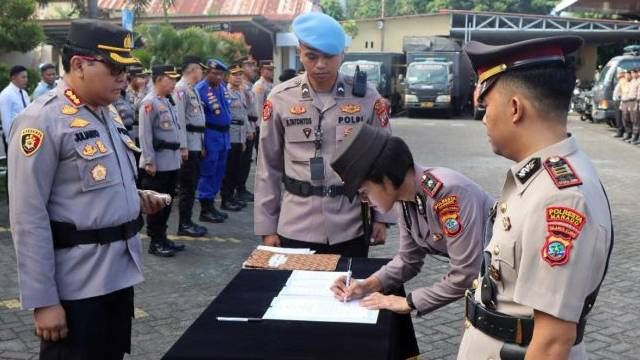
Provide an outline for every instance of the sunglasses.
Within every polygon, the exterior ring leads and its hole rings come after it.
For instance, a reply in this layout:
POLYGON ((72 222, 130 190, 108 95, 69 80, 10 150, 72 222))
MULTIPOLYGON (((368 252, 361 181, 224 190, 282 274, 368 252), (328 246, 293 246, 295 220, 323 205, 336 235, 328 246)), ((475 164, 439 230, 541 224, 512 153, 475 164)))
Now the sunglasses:
POLYGON ((95 57, 83 56, 77 55, 77 57, 86 61, 94 61, 99 62, 103 64, 107 67, 109 68, 111 75, 116 77, 122 75, 122 74, 127 72, 127 67, 128 66, 115 64, 100 58, 95 57))

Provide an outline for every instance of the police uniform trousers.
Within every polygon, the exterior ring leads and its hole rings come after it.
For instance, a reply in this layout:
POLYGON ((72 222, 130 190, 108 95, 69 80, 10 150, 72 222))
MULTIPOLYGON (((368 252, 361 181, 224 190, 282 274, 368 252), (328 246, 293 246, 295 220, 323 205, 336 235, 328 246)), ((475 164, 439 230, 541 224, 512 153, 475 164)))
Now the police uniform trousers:
POLYGON ((616 101, 615 103, 616 115, 615 121, 616 127, 620 132, 624 132, 624 125, 622 119, 621 103, 620 101, 616 101))
POLYGON ((635 135, 640 133, 640 112, 638 108, 640 102, 634 100, 633 105, 633 111, 631 112, 632 128, 632 133, 635 135))
POLYGON ((625 132, 631 134, 633 126, 633 118, 637 112, 635 109, 636 105, 636 101, 622 101, 622 116, 623 124, 625 132))
POLYGON ((200 175, 197 191, 197 198, 200 200, 214 200, 220 189, 226 166, 228 150, 225 143, 215 138, 213 140, 207 138, 217 135, 225 134, 216 130, 207 129, 205 132, 205 147, 206 153, 205 158, 201 160, 200 175))
POLYGON ((189 151, 187 160, 182 162, 182 164, 179 175, 179 214, 180 224, 187 224, 191 221, 193 205, 194 205, 195 193, 200 171, 201 151, 189 151))
POLYGON ((308 248, 315 251, 319 254, 338 254, 347 257, 361 257, 365 258, 368 257, 369 242, 364 235, 348 241, 333 245, 307 242, 290 239, 279 235, 281 244, 279 245, 284 248, 308 248))
POLYGON ((254 147, 255 140, 246 140, 246 148, 242 155, 241 162, 241 178, 238 185, 236 189, 237 191, 242 192, 246 191, 246 183, 250 172, 254 147))
POLYGON ((231 149, 228 154, 227 164, 225 174, 223 179, 221 195, 223 201, 233 200, 234 191, 239 187, 243 179, 243 156, 245 152, 242 149, 243 143, 231 143, 231 149))
POLYGON ((64 300, 60 302, 65 311, 68 330, 68 337, 57 342, 41 341, 40 354, 40 360, 122 360, 125 353, 130 353, 131 341, 131 327, 134 314, 134 293, 133 286, 104 295, 80 300, 64 300))
MULTIPOLYGON (((154 177, 147 174, 143 179, 142 185, 144 189, 152 190, 157 192, 169 194, 174 198, 178 177, 178 170, 171 171, 157 171, 154 177)), ((170 204, 155 214, 151 214, 147 215, 147 233, 152 241, 160 241, 166 236, 167 224, 171 212, 172 204, 170 204)))

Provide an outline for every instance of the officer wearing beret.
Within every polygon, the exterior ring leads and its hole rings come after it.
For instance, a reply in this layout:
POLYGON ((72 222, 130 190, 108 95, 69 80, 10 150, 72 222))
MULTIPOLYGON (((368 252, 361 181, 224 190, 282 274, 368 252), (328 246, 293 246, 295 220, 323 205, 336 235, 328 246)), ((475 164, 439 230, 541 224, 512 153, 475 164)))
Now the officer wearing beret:
MULTIPOLYGON (((375 89, 367 84, 359 84, 362 91, 354 90, 353 78, 337 72, 343 57, 345 36, 340 24, 325 14, 313 12, 298 16, 293 23, 293 29, 299 40, 300 57, 307 75, 300 75, 273 88, 263 110, 256 176, 255 233, 262 236, 264 245, 291 247, 309 247, 320 252, 367 257, 370 237, 365 235, 360 201, 351 202, 346 196, 340 179, 328 164, 338 145, 357 123, 364 122, 389 130, 389 118, 380 96, 375 89)), ((383 243, 386 235, 385 224, 376 221, 372 237, 376 243, 383 243)), ((391 213, 387 223, 395 222, 391 213)))
POLYGON ((246 149, 246 143, 248 124, 248 101, 243 82, 243 71, 240 64, 233 64, 229 69, 229 75, 227 89, 230 100, 230 106, 231 120, 229 133, 230 137, 231 148, 228 154, 225 173, 222 184, 221 195, 222 201, 221 206, 222 210, 238 211, 245 207, 246 203, 236 196, 235 190, 241 185, 243 173, 243 164, 242 162, 243 154, 246 149))
MULTIPOLYGON (((174 101, 171 95, 174 89, 178 75, 173 65, 159 65, 152 67, 153 90, 147 94, 140 105, 139 114, 139 134, 142 153, 140 160, 140 167, 144 169, 146 174, 142 181, 143 188, 167 194, 174 196, 181 162, 181 156, 180 149, 186 149, 174 101)), ((167 224, 171 211, 171 203, 160 213, 147 216, 147 232, 151 240, 148 251, 150 254, 161 257, 173 257, 176 251, 181 251, 185 248, 184 244, 174 242, 168 239, 166 234, 167 224)))
POLYGON ((195 198, 195 192, 200 170, 200 162, 204 152, 203 147, 205 127, 205 120, 200 98, 193 87, 202 80, 204 70, 208 70, 200 57, 194 55, 184 56, 182 67, 182 77, 176 86, 175 92, 176 110, 181 129, 181 143, 185 144, 188 152, 182 155, 182 164, 179 175, 180 193, 178 235, 197 237, 203 236, 207 233, 207 228, 192 222, 192 211, 195 198))
POLYGON ((164 205, 161 198, 136 189, 134 152, 139 150, 132 141, 116 109, 112 105, 126 84, 126 67, 139 62, 131 55, 132 35, 121 27, 97 20, 77 20, 72 22, 70 31, 62 52, 62 62, 65 74, 55 89, 38 98, 19 116, 11 129, 8 162, 11 230, 17 258, 21 304, 24 309, 33 309, 36 334, 41 338, 40 359, 122 359, 130 350, 131 320, 133 316, 133 286, 142 281, 141 244, 137 234, 142 226, 141 211, 147 213, 157 211, 164 205))
POLYGON ((205 79, 196 85, 196 89, 201 100, 205 116, 205 133, 204 138, 205 156, 201 163, 201 170, 197 190, 197 196, 201 205, 200 221, 219 223, 223 222, 229 215, 216 209, 214 203, 215 198, 220 189, 226 166, 228 152, 231 148, 229 134, 229 130, 231 122, 230 99, 223 76, 228 69, 224 63, 216 59, 209 59, 206 64, 208 69, 205 79))
POLYGON ((583 338, 586 318, 592 308, 606 271, 613 242, 613 233, 608 200, 595 168, 587 156, 579 149, 576 139, 567 133, 567 114, 575 80, 575 73, 566 60, 566 56, 581 47, 582 39, 573 35, 529 40, 502 46, 491 46, 476 42, 467 43, 465 50, 478 74, 480 90, 478 99, 486 108, 484 119, 490 143, 495 153, 515 162, 507 173, 500 199, 491 219, 495 220, 489 244, 486 248, 479 278, 480 285, 474 294, 470 291, 465 298, 466 327, 457 359, 525 359, 555 359, 587 359, 583 338))
POLYGON ((423 167, 414 163, 410 150, 402 139, 392 136, 382 129, 360 123, 349 137, 340 144, 331 165, 344 181, 346 196, 353 197, 357 194, 382 211, 390 211, 394 204, 400 220, 400 248, 394 259, 364 281, 352 281, 347 288, 344 277, 337 279, 331 288, 338 299, 355 299, 364 297, 360 304, 370 309, 386 309, 401 313, 408 313, 415 309, 421 316, 462 297, 478 273, 481 264, 485 223, 494 201, 482 188, 461 174, 450 169, 438 167, 423 167), (449 258, 450 264, 449 272, 432 286, 416 289, 405 297, 384 294, 395 289, 419 273, 428 254, 442 255, 449 258))
MULTIPOLYGON (((273 83, 274 67, 272 60, 261 60, 259 63, 259 73, 260 77, 254 84, 252 89, 256 99, 255 103, 256 113, 261 115, 265 103, 274 85, 273 83)), ((258 150, 260 125, 262 117, 258 116, 256 132, 257 139, 255 143, 256 151, 258 150)))

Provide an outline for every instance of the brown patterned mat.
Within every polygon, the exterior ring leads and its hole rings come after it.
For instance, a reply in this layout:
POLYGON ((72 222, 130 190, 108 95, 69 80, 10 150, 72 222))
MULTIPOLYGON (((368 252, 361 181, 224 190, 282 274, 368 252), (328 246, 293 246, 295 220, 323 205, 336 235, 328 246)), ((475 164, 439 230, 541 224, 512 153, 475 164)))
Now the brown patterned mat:
POLYGON ((326 271, 335 271, 340 255, 326 254, 283 254, 262 250, 255 249, 250 255, 245 263, 245 267, 250 268, 282 270, 303 270, 326 271), (269 265, 270 260, 275 263, 273 267, 269 265))

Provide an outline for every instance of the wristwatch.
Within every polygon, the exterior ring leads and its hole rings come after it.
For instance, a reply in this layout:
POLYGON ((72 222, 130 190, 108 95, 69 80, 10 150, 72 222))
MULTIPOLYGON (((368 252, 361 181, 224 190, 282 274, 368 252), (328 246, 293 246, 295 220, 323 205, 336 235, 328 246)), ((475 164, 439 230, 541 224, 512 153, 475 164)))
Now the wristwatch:
POLYGON ((406 299, 408 305, 412 310, 416 310, 416 308, 413 302, 412 297, 412 293, 408 293, 410 294, 407 294, 406 299))

